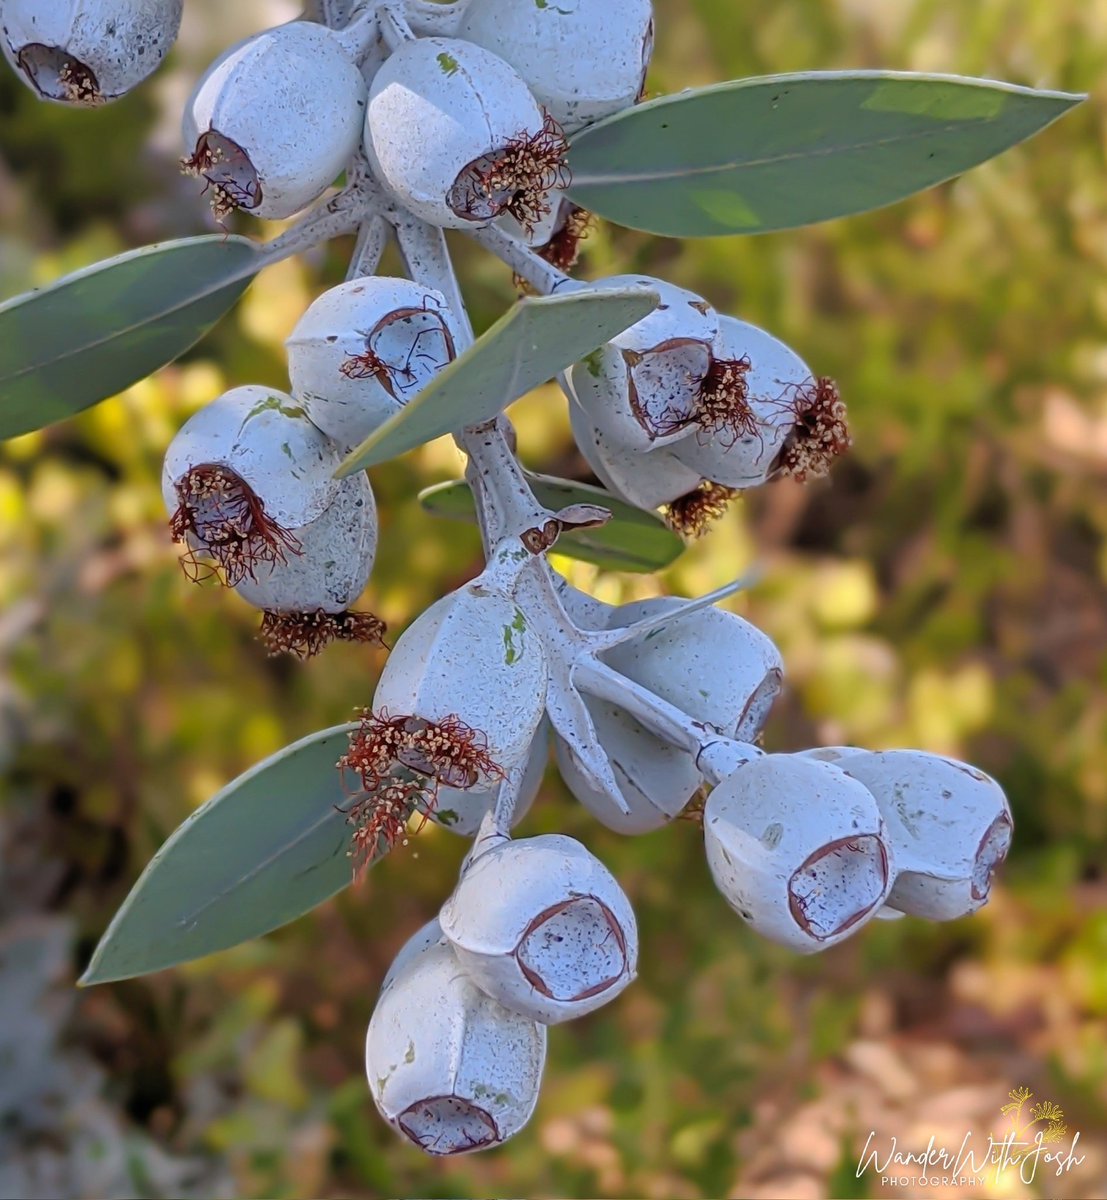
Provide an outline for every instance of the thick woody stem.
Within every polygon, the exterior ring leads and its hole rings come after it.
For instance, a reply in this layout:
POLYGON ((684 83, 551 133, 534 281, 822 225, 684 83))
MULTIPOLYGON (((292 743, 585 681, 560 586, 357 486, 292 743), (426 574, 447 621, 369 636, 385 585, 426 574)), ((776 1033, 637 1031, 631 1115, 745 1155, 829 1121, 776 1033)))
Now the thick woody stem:
POLYGON ((539 295, 551 294, 567 283, 575 282, 565 273, 545 260, 520 241, 493 224, 486 227, 469 231, 469 236, 480 245, 501 259, 507 266, 539 295))
MULTIPOLYGON (((464 429, 455 435, 456 444, 467 456, 466 477, 474 493, 486 551, 506 537, 520 538, 531 529, 541 529, 556 516, 538 502, 509 443, 510 423, 501 415, 492 421, 464 429)), ((473 334, 442 231, 407 214, 395 214, 393 218, 396 235, 411 278, 435 288, 443 293, 463 328, 464 338, 458 349, 463 351, 472 344, 473 334)))
POLYGON ((697 721, 669 702, 593 657, 582 657, 574 671, 574 681, 582 691, 617 705, 666 742, 695 756, 698 765, 710 782, 717 783, 731 770, 724 769, 724 759, 730 768, 762 755, 760 748, 726 738, 710 725, 697 721))

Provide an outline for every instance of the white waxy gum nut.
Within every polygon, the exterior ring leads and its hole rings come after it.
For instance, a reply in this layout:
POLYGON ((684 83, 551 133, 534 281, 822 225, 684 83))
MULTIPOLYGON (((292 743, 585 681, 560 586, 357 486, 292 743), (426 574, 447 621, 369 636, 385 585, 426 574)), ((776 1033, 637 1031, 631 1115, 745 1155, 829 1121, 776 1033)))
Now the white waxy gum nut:
POLYGON ((440 914, 441 925, 466 973, 482 991, 516 1013, 551 1025, 592 1012, 619 994, 636 977, 637 929, 630 903, 610 872, 577 840, 560 835, 544 835, 530 839, 500 842, 472 859, 440 914))
POLYGON ((629 810, 623 813, 606 794, 597 790, 577 764, 566 743, 559 737, 554 738, 557 766, 563 780, 575 799, 606 827, 624 835, 639 835, 661 828, 674 819, 697 793, 703 781, 690 755, 669 745, 643 726, 623 709, 608 702, 589 697, 585 701, 594 723, 599 744, 607 756, 629 810))
POLYGON ((318 198, 344 169, 359 143, 366 102, 366 89, 360 71, 336 33, 322 25, 299 20, 256 35, 230 49, 207 70, 187 103, 183 120, 184 168, 206 181, 217 217, 238 208, 269 219, 288 218, 318 198))
POLYGON ((598 429, 577 402, 569 403, 570 422, 575 442, 589 466, 607 490, 629 503, 644 509, 655 509, 697 489, 702 479, 699 473, 679 460, 671 449, 661 448, 643 453, 626 449, 598 429))
POLYGON ((315 425, 344 446, 356 446, 401 409, 455 356, 460 337, 456 319, 441 293, 405 279, 376 276, 351 280, 325 292, 310 305, 286 342, 292 392, 315 425))
MULTIPOLYGON (((494 809, 502 783, 486 791, 468 790, 446 787, 440 788, 435 806, 430 815, 432 820, 460 836, 475 837, 485 816, 494 809)), ((528 813, 538 795, 549 759, 549 724, 543 719, 532 741, 512 816, 512 826, 518 824, 528 813)))
POLYGON ((307 525, 292 531, 299 543, 299 552, 282 562, 267 563, 256 568, 253 578, 244 579, 235 591, 255 608, 274 613, 344 612, 357 600, 368 582, 374 562, 378 538, 378 523, 374 497, 364 472, 341 481, 335 497, 321 515, 307 525))
MULTIPOLYGON (((783 679, 783 659, 770 637, 736 614, 712 606, 675 619, 604 653, 609 665, 698 720, 729 736, 736 736, 739 727, 756 737, 783 679)), ((608 628, 623 627, 682 607, 684 602, 675 597, 659 597, 616 607, 609 618, 608 628)))
POLYGON ((895 750, 876 753, 858 753, 842 761, 842 768, 873 792, 885 818, 898 872, 888 903, 894 909, 935 920, 950 920, 976 912, 988 901, 993 874, 1006 858, 1013 832, 1013 821, 1008 802, 998 783, 988 775, 963 762, 919 751, 895 750))
POLYGON ((386 61, 372 80, 365 122, 365 148, 376 177, 402 206, 429 223, 448 228, 469 228, 485 225, 506 212, 526 228, 540 223, 553 206, 548 193, 567 182, 563 161, 566 145, 559 129, 551 126, 527 86, 513 67, 480 46, 456 39, 431 37, 405 42, 386 61))
MULTIPOLYGON (((502 773, 524 765, 544 711, 548 679, 547 659, 540 638, 513 601, 464 586, 434 603, 402 634, 388 658, 374 695, 374 709, 394 717, 407 716, 438 724, 455 717, 482 739, 487 758, 499 771, 479 770, 473 778, 458 780, 439 776, 439 782, 467 788, 480 787, 487 790, 502 779, 502 773)), ((413 761, 404 764, 422 770, 422 764, 413 761)))
POLYGON ((895 867, 880 809, 869 790, 832 763, 777 753, 749 761, 711 791, 705 807, 704 834, 708 862, 714 881, 733 909, 761 936, 804 953, 818 952, 844 939, 872 917, 889 896, 895 867))
POLYGON ((113 100, 132 89, 159 67, 178 35, 182 14, 183 0, 5 0, 0 7, 0 29, 4 54, 26 83, 43 99, 79 106, 92 106, 113 100))
POLYGON ((530 0, 469 0, 462 18, 460 35, 500 55, 520 72, 538 99, 569 133, 633 105, 641 94, 653 47, 653 24, 650 0, 551 0, 547 3, 530 0))
POLYGON ((225 469, 240 478, 263 505, 268 516, 289 530, 302 527, 320 516, 337 494, 339 484, 332 476, 342 459, 341 449, 312 424, 303 408, 289 395, 261 386, 249 385, 232 389, 191 416, 172 441, 165 457, 162 482, 164 500, 172 513, 180 502, 178 487, 192 472, 204 466, 225 469))
POLYGON ((502 1007, 475 986, 460 966, 449 944, 438 941, 428 926, 402 950, 382 990, 368 1028, 366 1043, 366 1069, 371 1092, 382 1117, 420 1149, 434 1155, 461 1154, 494 1147, 519 1132, 533 1115, 546 1058, 546 1027, 502 1007))
POLYGON ((659 292, 660 305, 649 315, 572 367, 571 380, 576 399, 596 427, 616 445, 628 450, 643 451, 670 445, 695 434, 696 399, 712 361, 711 347, 719 329, 719 318, 714 309, 698 295, 652 277, 625 275, 586 285, 585 290, 642 286, 659 292))
POLYGON ((700 427, 694 435, 681 441, 673 453, 705 478, 729 488, 755 487, 767 480, 796 422, 796 409, 805 387, 814 384, 812 373, 802 359, 781 341, 757 327, 729 316, 722 316, 713 352, 715 365, 700 391, 700 427))

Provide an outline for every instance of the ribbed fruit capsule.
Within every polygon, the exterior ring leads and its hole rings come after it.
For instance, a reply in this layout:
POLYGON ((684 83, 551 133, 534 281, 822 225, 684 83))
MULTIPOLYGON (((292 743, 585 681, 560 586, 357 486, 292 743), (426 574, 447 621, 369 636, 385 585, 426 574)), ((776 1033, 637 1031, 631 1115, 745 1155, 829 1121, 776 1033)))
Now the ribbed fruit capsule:
POLYGON ((158 67, 177 38, 182 14, 182 0, 4 0, 0 13, 3 52, 24 81, 40 98, 76 106, 94 106, 116 99, 135 87, 158 67))
POLYGON ((299 553, 284 560, 261 564, 234 589, 243 599, 264 613, 259 637, 272 653, 288 652, 307 659, 333 641, 382 643, 384 624, 371 614, 350 611, 367 584, 373 566, 378 538, 378 523, 374 497, 367 478, 363 473, 342 481, 333 500, 321 515, 307 525, 292 531, 299 545, 299 553))
MULTIPOLYGON (((483 819, 495 806, 502 783, 487 791, 468 790, 444 787, 439 790, 436 805, 430 815, 432 820, 460 836, 475 837, 483 819)), ((543 719, 533 738, 524 769, 514 810, 512 825, 518 824, 530 810, 540 789, 548 762, 550 733, 548 723, 543 719)))
POLYGON ((560 835, 544 835, 530 839, 500 842, 472 859, 440 914, 440 924, 465 972, 482 991, 515 1013, 551 1025, 589 1013, 617 996, 636 976, 637 926, 628 900, 612 874, 576 840, 560 835))
POLYGON ((250 385, 230 390, 189 418, 170 444, 163 465, 162 488, 174 539, 187 545, 186 569, 204 575, 201 560, 209 560, 222 570, 228 586, 237 585, 266 565, 287 563, 301 548, 294 532, 318 518, 335 498, 339 485, 332 476, 341 459, 339 448, 309 421, 303 409, 289 396, 261 386, 250 385))
POLYGON ((817 952, 845 939, 875 914, 888 898, 896 867, 885 824, 871 791, 832 763, 776 753, 747 762, 712 790, 705 805, 704 830, 707 859, 714 881, 730 905, 758 934, 803 953, 817 952))
POLYGON ((479 787, 488 791, 508 771, 524 765, 545 707, 548 673, 545 649, 521 610, 507 598, 464 587, 438 600, 405 631, 390 654, 374 695, 374 710, 394 718, 414 718, 436 729, 449 723, 465 726, 481 753, 479 758, 461 757, 454 763, 445 744, 443 761, 428 760, 417 746, 405 752, 404 765, 434 776, 441 784, 465 789, 479 787))
POLYGON ((376 176, 400 204, 427 222, 452 229, 485 225, 504 214, 513 217, 525 231, 544 221, 553 206, 549 193, 567 185, 566 142, 560 127, 541 109, 517 71, 489 50, 460 39, 429 37, 403 43, 387 60, 372 80, 365 122, 365 148, 376 176))
POLYGON ((287 218, 317 199, 343 170, 358 146, 366 102, 365 84, 348 45, 338 33, 319 24, 299 20, 261 33, 234 46, 212 64, 199 82, 185 108, 182 134, 188 157, 181 161, 185 171, 205 180, 215 215, 221 219, 236 208, 269 219, 287 218))
POLYGON ((625 274, 582 286, 588 290, 639 285, 659 292, 660 304, 652 313, 573 366, 570 380, 578 402, 596 427, 609 438, 613 446, 632 451, 644 451, 673 444, 695 432, 696 404, 701 385, 712 366, 712 346, 719 329, 719 316, 707 302, 694 293, 651 277, 625 274))
POLYGON ((309 306, 286 342, 292 392, 314 424, 343 446, 356 446, 405 406, 439 370, 453 360, 460 337, 456 319, 442 293, 404 279, 376 276, 351 280, 323 293, 309 306))
MULTIPOLYGON (((724 609, 709 607, 686 615, 606 652, 605 659, 611 666, 697 720, 708 723, 725 734, 750 740, 759 733, 783 678, 783 659, 771 639, 753 624, 724 609)), ((658 597, 616 607, 609 617, 608 628, 619 628, 681 608, 685 602, 675 597, 658 597)))
POLYGON ((757 327, 732 317, 722 316, 713 350, 713 365, 700 387, 696 403, 696 435, 682 440, 672 451, 681 461, 715 484, 738 490, 756 486, 775 475, 789 475, 802 479, 827 474, 831 461, 850 445, 845 410, 830 379, 816 379, 802 359, 783 343, 757 327))
POLYGON ((421 930, 400 954, 375 1007, 366 1036, 366 1071, 373 1099, 385 1120, 419 1148, 432 1155, 462 1154, 495 1147, 519 1132, 530 1119, 537 1101, 546 1054, 546 1027, 502 1007, 477 988, 461 969, 449 944, 433 939, 433 929, 421 930))
POLYGON ((560 0, 536 4, 534 0, 469 0, 462 17, 460 35, 499 55, 517 69, 540 101, 569 133, 634 104, 641 94, 653 47, 653 22, 650 0, 560 0))
POLYGON ((589 697, 586 703, 596 729, 597 739, 607 757, 630 812, 622 812, 606 794, 598 791, 578 765, 564 740, 555 736, 554 743, 558 769, 566 786, 577 801, 606 827, 624 835, 639 835, 661 828, 680 814, 701 788, 703 781, 690 754, 669 745, 643 726, 623 709, 609 702, 589 697))
POLYGON ((652 509, 665 505, 698 488, 702 482, 699 473, 686 465, 667 447, 642 453, 626 449, 598 429, 577 402, 569 403, 570 421, 574 440, 591 469, 609 491, 630 503, 644 509, 652 509))
POLYGON ((841 763, 843 770, 871 790, 884 815, 899 871, 887 903, 894 909, 935 920, 951 920, 975 912, 987 902, 994 873, 1006 858, 1013 832, 1012 814, 1003 791, 992 777, 963 762, 920 751, 896 750, 851 755, 841 763))

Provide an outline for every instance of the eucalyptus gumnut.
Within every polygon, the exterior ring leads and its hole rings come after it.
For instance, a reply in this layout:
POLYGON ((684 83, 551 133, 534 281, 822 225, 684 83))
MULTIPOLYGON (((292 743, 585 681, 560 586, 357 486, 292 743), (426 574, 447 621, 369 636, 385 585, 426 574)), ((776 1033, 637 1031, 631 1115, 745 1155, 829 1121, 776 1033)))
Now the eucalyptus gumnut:
POLYGON ((549 193, 569 183, 565 157, 568 146, 559 127, 538 105, 519 73, 495 54, 460 39, 429 37, 405 42, 395 50, 372 79, 365 122, 365 148, 375 175, 399 204, 427 222, 447 228, 474 228, 506 215, 528 231, 540 224, 554 206, 549 193))
POLYGON ((702 484, 701 474, 678 459, 670 448, 664 447, 645 452, 630 450, 597 428, 574 398, 569 405, 570 423, 575 443, 594 474, 610 492, 631 504, 647 510, 666 505, 697 490, 702 484))
POLYGON ((841 941, 874 916, 887 899, 894 880, 895 863, 886 825, 871 791, 831 762, 775 753, 749 761, 712 789, 704 809, 704 831, 707 859, 714 881, 732 908, 760 935, 805 954, 820 951, 841 941))
POLYGON ((382 643, 385 625, 370 613, 352 612, 351 608, 366 586, 374 563, 378 539, 378 522, 374 497, 367 478, 363 472, 342 481, 327 508, 309 524, 291 531, 299 545, 298 553, 282 561, 262 563, 234 589, 243 599, 264 613, 259 637, 272 653, 288 652, 307 659, 333 641, 382 643))
POLYGON ((419 1148, 433 1155, 454 1155, 492 1148, 521 1131, 534 1111, 546 1059, 546 1027, 504 1008, 479 990, 462 970, 448 942, 436 936, 434 925, 421 929, 400 953, 383 987, 366 1034, 366 1069, 372 1097, 385 1120, 419 1148))
POLYGON ((291 396, 261 386, 249 385, 230 390, 192 416, 173 439, 165 456, 162 478, 163 497, 170 512, 173 538, 186 545, 185 569, 196 578, 206 573, 202 560, 214 561, 230 587, 256 577, 259 567, 285 563, 302 550, 295 532, 320 517, 336 496, 340 484, 332 477, 341 460, 340 448, 316 428, 291 396))
POLYGON ((498 842, 471 859, 439 916, 440 924, 466 974, 484 993, 519 1015, 550 1025, 589 1013, 614 998, 635 978, 637 957, 637 926, 628 900, 612 874, 577 840, 560 835, 544 835, 524 840, 498 842))
POLYGON ((624 835, 639 835, 661 828, 680 814, 701 789, 703 780, 691 755, 670 745, 642 725, 624 709, 613 703, 587 696, 585 702, 595 727, 597 742, 606 755, 628 810, 623 812, 606 793, 598 790, 576 761, 566 742, 559 736, 554 739, 557 767, 566 786, 577 801, 607 828, 624 835))
MULTIPOLYGON (((440 787, 433 811, 429 815, 431 819, 451 832, 466 837, 475 837, 483 820, 494 808, 504 783, 500 782, 486 790, 440 787)), ((539 792, 549 758, 550 731, 548 722, 544 717, 531 742, 512 812, 512 826, 516 825, 527 815, 539 792)))
POLYGON ((893 909, 934 920, 950 920, 974 913, 988 901, 993 874, 1005 859, 1012 839, 1013 819, 1003 790, 992 777, 963 762, 915 750, 854 753, 842 761, 842 768, 871 791, 882 811, 896 858, 897 876, 887 903, 893 909))
POLYGON ((656 291, 661 299, 657 309, 573 366, 570 379, 578 404, 614 447, 637 452, 670 445, 693 433, 700 387, 713 366, 712 347, 720 326, 717 312, 697 294, 652 277, 629 275, 608 278, 596 284, 583 285, 582 290, 644 286, 656 291))
POLYGON ((845 408, 831 379, 815 378, 803 360, 782 342, 758 327, 724 315, 713 348, 713 366, 700 385, 693 413, 695 433, 672 448, 676 457, 714 484, 740 490, 757 486, 774 476, 789 475, 801 480, 827 474, 832 461, 849 447, 845 408))
POLYGON ((560 0, 537 4, 534 0, 468 0, 460 22, 460 35, 498 54, 520 72, 540 102, 569 133, 630 106, 641 96, 653 46, 653 22, 650 0, 560 0))
POLYGON ((548 674, 547 660, 541 641, 515 603, 498 594, 482 592, 470 584, 436 601, 400 636, 384 668, 374 696, 374 710, 392 719, 411 718, 427 726, 427 736, 399 749, 401 764, 432 777, 439 784, 462 789, 491 789, 508 772, 524 766, 545 708, 548 674), (432 742, 436 729, 442 736, 441 752, 432 742))
POLYGON ((683 601, 672 597, 659 597, 615 607, 608 619, 608 628, 623 627, 673 611, 673 619, 638 638, 619 644, 604 654, 609 665, 697 720, 711 725, 721 733, 751 742, 761 731, 783 679, 783 658, 770 638, 750 622, 727 610, 710 607, 679 616, 683 601))
POLYGON ((178 36, 182 13, 182 0, 4 0, 0 7, 0 28, 3 52, 24 81, 42 99, 78 106, 94 106, 113 100, 128 92, 157 69, 178 36))
POLYGON ((315 425, 344 446, 356 446, 405 406, 438 371, 454 359, 461 335, 455 318, 442 293, 401 278, 373 276, 348 281, 323 293, 309 306, 286 342, 292 392, 315 425))
POLYGON ((215 215, 221 219, 236 208, 269 219, 287 218, 317 199, 344 169, 358 145, 367 95, 350 38, 319 24, 299 20, 248 38, 217 59, 202 76, 184 110, 183 138, 188 156, 182 160, 182 169, 205 180, 215 215))

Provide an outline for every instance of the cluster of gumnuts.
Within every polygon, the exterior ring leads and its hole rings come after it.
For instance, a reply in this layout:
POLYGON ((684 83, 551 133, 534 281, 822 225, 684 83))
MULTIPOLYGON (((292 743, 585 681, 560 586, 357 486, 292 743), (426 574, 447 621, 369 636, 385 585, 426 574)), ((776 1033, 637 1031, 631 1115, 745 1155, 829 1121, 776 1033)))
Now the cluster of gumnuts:
MULTIPOLYGON (((579 841, 556 834, 513 840, 509 831, 534 801, 552 744, 567 789, 606 827, 640 835, 687 814, 702 822, 710 871, 728 902, 754 931, 805 954, 835 945, 876 917, 958 918, 981 907, 1011 838, 1011 813, 999 785, 969 765, 923 752, 825 748, 794 754, 765 754, 755 745, 782 682, 783 662, 771 639, 734 613, 668 598, 610 607, 558 580, 549 593, 519 591, 487 574, 434 603, 399 637, 339 766, 351 786, 352 858, 363 867, 429 819, 475 840, 440 916, 403 947, 384 983, 367 1035, 367 1070, 375 1104, 394 1127, 431 1154, 459 1153, 499 1144, 523 1127, 536 1104, 549 1026, 590 1012, 617 996, 636 976, 637 932, 630 903, 612 875, 579 841), (582 758, 549 699, 572 675, 572 643, 596 648, 583 720, 603 769, 582 758), (693 733, 696 747, 661 734, 666 719, 693 733), (527 604, 536 594, 555 607, 560 624, 527 604)), ((675 529, 697 535, 733 495, 779 476, 819 477, 850 442, 837 388, 764 330, 716 312, 704 298, 659 280, 627 275, 583 286, 566 277, 588 218, 565 198, 569 135, 640 100, 654 35, 649 0, 467 0, 441 7, 411 0, 407 6, 363 6, 342 29, 300 20, 246 39, 211 65, 186 106, 184 168, 202 179, 215 212, 287 218, 315 201, 351 162, 363 161, 395 209, 438 228, 495 228, 556 271, 556 287, 648 285, 661 296, 657 309, 564 375, 579 450, 608 490, 643 508, 662 508, 675 529)), ((346 454, 407 404, 460 351, 466 326, 441 290, 403 278, 356 277, 318 297, 288 339, 289 393, 251 385, 230 390, 188 420, 167 451, 162 485, 187 572, 216 577, 260 611, 267 647, 308 657, 333 641, 382 641, 382 622, 353 608, 372 572, 379 527, 366 474, 335 475, 346 454)), ((119 96, 158 64, 177 33, 182 0, 0 0, 4 52, 41 96, 75 105, 119 96)))

